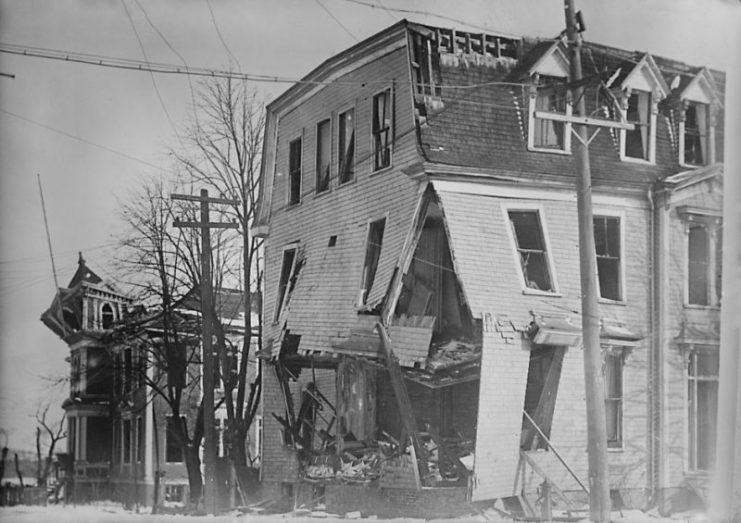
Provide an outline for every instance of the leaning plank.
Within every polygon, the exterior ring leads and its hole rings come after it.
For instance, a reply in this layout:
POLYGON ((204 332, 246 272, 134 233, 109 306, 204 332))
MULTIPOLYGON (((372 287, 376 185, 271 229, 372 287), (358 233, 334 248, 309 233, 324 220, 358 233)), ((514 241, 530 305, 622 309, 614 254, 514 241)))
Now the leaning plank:
POLYGON ((570 510, 576 508, 574 505, 558 486, 550 480, 550 479, 535 461, 524 450, 520 449, 520 455, 530 466, 537 474, 550 484, 552 489, 565 503, 570 510))
MULTIPOLYGON (((393 352, 392 345, 385 327, 378 321, 376 328, 380 337, 382 349, 385 355, 386 365, 389 373, 390 379, 401 417, 404 429, 411 439, 417 467, 421 477, 426 477, 428 472, 426 460, 424 459, 423 448, 419 436, 415 419, 407 389, 402 374, 401 369, 393 352)), ((421 488, 420 483, 417 488, 421 488)), ((403 438, 401 443, 404 444, 403 438)))

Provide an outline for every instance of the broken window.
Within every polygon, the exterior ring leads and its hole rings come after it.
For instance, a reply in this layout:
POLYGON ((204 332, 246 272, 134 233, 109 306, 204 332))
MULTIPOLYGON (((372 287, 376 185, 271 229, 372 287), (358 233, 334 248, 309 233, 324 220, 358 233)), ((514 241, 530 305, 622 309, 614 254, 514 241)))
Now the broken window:
POLYGON ((437 48, 431 39, 421 34, 411 32, 410 36, 412 40, 411 51, 411 64, 414 77, 415 91, 417 95, 441 96, 441 79, 439 59, 439 54, 432 50, 437 48))
POLYGON ((316 144, 316 192, 319 193, 325 191, 329 188, 330 176, 331 146, 330 119, 326 119, 318 123, 317 127, 316 144))
POLYGON ((385 218, 372 222, 369 226, 368 235, 366 245, 366 253, 362 276, 360 292, 360 304, 365 304, 373 284, 377 269, 380 256, 385 225, 385 218))
POLYGON ((178 420, 172 416, 167 416, 166 421, 166 430, 165 461, 168 463, 183 463, 183 454, 181 446, 176 435, 178 431, 177 423, 181 423, 182 427, 185 422, 185 417, 181 416, 178 420))
POLYGON ((531 210, 529 211, 509 211, 508 214, 513 231, 517 250, 519 254, 523 277, 526 287, 544 291, 554 291, 550 273, 548 259, 538 211, 531 210))
POLYGON ((709 305, 709 255, 710 251, 709 246, 709 233, 705 226, 701 224, 695 224, 690 226, 689 230, 688 245, 688 296, 689 304, 700 305, 709 305))
POLYGON ((288 248, 284 250, 278 292, 274 317, 274 322, 278 322, 281 315, 289 294, 292 289, 293 274, 295 269, 296 261, 296 248, 288 248))
POLYGON ((289 147, 289 205, 294 205, 300 203, 301 199, 301 183, 302 141, 301 137, 290 142, 289 147))
POLYGON ((708 119, 708 104, 693 102, 688 102, 684 114, 684 125, 683 140, 684 146, 683 163, 691 165, 704 165, 707 163, 708 127, 707 123, 708 119))
POLYGON ((607 443, 609 448, 622 448, 623 435, 622 430, 623 398, 623 380, 622 376, 624 361, 624 356, 621 350, 617 353, 609 351, 605 353, 603 370, 604 374, 605 394, 605 407, 607 435, 607 443))
POLYGON ((562 365, 566 350, 566 346, 537 346, 531 350, 525 396, 524 410, 532 421, 524 417, 521 441, 521 447, 525 450, 548 449, 548 444, 534 426, 535 424, 546 437, 550 438, 552 424, 562 365))
POLYGON ((372 132, 374 155, 374 170, 378 170, 387 167, 391 165, 392 116, 391 97, 391 90, 388 89, 373 96, 373 109, 372 132))
POLYGON ((622 300, 621 291, 620 250, 620 221, 619 217, 595 216, 593 222, 597 267, 601 298, 617 301, 622 300))
MULTIPOLYGON (((560 150, 564 151, 567 147, 567 135, 569 128, 568 123, 541 118, 533 116, 531 122, 533 129, 532 147, 538 148, 560 150)), ((563 114, 567 115, 567 91, 563 89, 556 89, 557 86, 564 83, 564 79, 554 77, 540 76, 537 81, 547 87, 538 89, 534 98, 534 110, 538 111, 563 114)))
POLYGON ((123 420, 122 427, 123 449, 123 463, 131 463, 131 420, 123 420))
POLYGON ((627 101, 626 118, 627 122, 635 125, 634 130, 628 130, 624 131, 624 157, 646 160, 651 160, 650 150, 651 144, 651 135, 653 130, 651 124, 651 92, 635 90, 629 94, 627 101))
POLYGON ((718 393, 718 378, 719 360, 717 351, 692 351, 689 356, 688 367, 688 412, 689 444, 689 469, 693 471, 705 471, 711 469, 714 461, 717 419, 718 393))
POLYGON ((354 176, 355 129, 354 118, 354 109, 349 109, 339 115, 338 135, 339 161, 339 183, 342 184, 352 180, 354 176))

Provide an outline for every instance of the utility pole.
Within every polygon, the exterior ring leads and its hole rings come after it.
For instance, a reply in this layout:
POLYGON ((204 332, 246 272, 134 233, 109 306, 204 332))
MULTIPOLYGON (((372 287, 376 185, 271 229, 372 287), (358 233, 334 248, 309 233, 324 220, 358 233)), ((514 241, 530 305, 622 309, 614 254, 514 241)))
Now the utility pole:
POLYGON ((200 221, 194 222, 175 220, 174 226, 180 228, 197 228, 201 230, 201 305, 202 327, 203 389, 203 400, 204 404, 203 419, 205 480, 204 489, 204 505, 207 513, 215 514, 217 509, 217 499, 215 474, 217 451, 214 430, 214 358, 212 346, 211 312, 213 309, 210 228, 238 228, 237 224, 232 223, 210 222, 209 213, 209 203, 215 204, 236 205, 236 201, 220 198, 209 198, 207 189, 201 189, 200 197, 189 195, 172 194, 170 199, 175 200, 195 201, 200 203, 200 221))
MULTIPOLYGON (((599 334, 599 291, 597 277, 591 190, 591 177, 586 124, 576 123, 575 128, 576 140, 574 153, 577 172, 577 193, 582 323, 588 440, 587 444, 589 469, 590 517, 593 522, 610 522, 610 503, 608 469, 606 423, 604 400, 604 380, 602 374, 602 359, 599 334)), ((573 95, 576 102, 576 117, 586 117, 584 88, 582 84, 581 42, 573 0, 565 0, 565 14, 570 64, 570 82, 576 84, 573 95)))

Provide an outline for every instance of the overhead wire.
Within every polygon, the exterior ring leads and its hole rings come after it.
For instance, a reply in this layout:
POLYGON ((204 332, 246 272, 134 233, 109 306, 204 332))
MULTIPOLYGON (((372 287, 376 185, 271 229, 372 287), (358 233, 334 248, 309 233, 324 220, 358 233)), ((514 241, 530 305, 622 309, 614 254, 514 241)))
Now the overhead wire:
POLYGON ((210 0, 205 0, 206 5, 209 11, 212 23, 219 40, 229 56, 236 64, 239 71, 241 72, 241 63, 233 53, 227 44, 221 32, 214 13, 210 0))

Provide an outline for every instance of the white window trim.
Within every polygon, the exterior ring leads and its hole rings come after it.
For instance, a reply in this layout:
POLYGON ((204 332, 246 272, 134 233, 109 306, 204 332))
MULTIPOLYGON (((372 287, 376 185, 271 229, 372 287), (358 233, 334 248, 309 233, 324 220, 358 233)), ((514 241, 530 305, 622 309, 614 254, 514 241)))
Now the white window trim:
MULTIPOLYGON (((367 253, 370 228, 373 223, 384 220, 384 233, 383 237, 385 238, 388 231, 389 219, 389 212, 383 215, 367 221, 363 238, 362 254, 363 254, 360 265, 360 273, 357 285, 358 293, 356 300, 356 309, 363 310, 366 305, 367 297, 367 289, 363 289, 364 279, 365 260, 367 253)), ((373 284, 375 284, 375 278, 377 275, 383 253, 383 242, 382 240, 378 260, 378 264, 376 268, 376 274, 374 278, 373 284)), ((372 284, 371 289, 374 288, 372 284)))
POLYGON ((709 101, 683 97, 678 129, 678 136, 679 166, 691 169, 695 169, 710 165, 715 163, 715 155, 716 113, 717 109, 709 101), (686 102, 705 105, 706 109, 706 145, 707 157, 704 164, 692 164, 684 162, 685 156, 685 142, 684 138, 685 132, 685 112, 688 108, 683 104, 686 102))
POLYGON ((718 231, 722 226, 722 218, 716 215, 706 214, 689 213, 683 217, 684 225, 683 244, 683 255, 684 259, 682 280, 683 288, 683 307, 690 309, 717 309, 720 307, 721 297, 716 295, 715 287, 716 267, 716 244, 718 240, 718 231), (709 236, 708 255, 708 305, 696 304, 689 303, 689 233, 692 224, 698 224, 705 228, 709 236))
POLYGON ((315 139, 314 148, 315 152, 314 159, 314 187, 315 197, 321 196, 330 193, 332 189, 332 184, 333 144, 334 125, 333 119, 331 115, 326 118, 317 121, 315 128, 315 139), (319 151, 319 125, 325 122, 328 122, 329 128, 328 139, 329 137, 329 177, 327 183, 327 188, 321 191, 318 191, 318 187, 319 173, 317 167, 318 167, 319 151))
POLYGON ((522 290, 523 294, 529 294, 547 296, 561 296, 551 247, 544 209, 542 205, 528 202, 516 203, 509 203, 501 202, 502 214, 506 231, 509 238, 514 265, 522 290), (531 288, 526 285, 519 253, 512 225, 509 216, 509 211, 533 211, 538 213, 538 217, 545 246, 545 256, 553 289, 552 291, 545 291, 531 288))
MULTIPOLYGON (((647 165, 654 165, 656 154, 656 135, 657 115, 658 93, 639 89, 635 89, 636 92, 648 93, 649 97, 649 126, 650 126, 648 159, 645 159, 626 156, 625 150, 627 133, 625 129, 619 129, 620 145, 620 160, 625 162, 642 164, 647 165)), ((626 98, 625 104, 619 109, 621 114, 621 121, 627 122, 627 98, 630 97, 632 90, 629 87, 622 92, 626 98)))
POLYGON ((605 339, 600 342, 604 368, 607 353, 619 350, 622 359, 620 372, 621 374, 620 421, 620 446, 607 447, 608 453, 619 453, 624 452, 626 436, 625 433, 625 399, 626 395, 625 378, 625 370, 628 358, 631 352, 631 348, 620 344, 620 342, 615 340, 605 339))
MULTIPOLYGON (((370 98, 371 102, 370 121, 370 168, 371 174, 377 174, 392 169, 394 165, 394 137, 395 131, 394 127, 395 123, 394 106, 394 92, 393 85, 389 85, 371 94, 370 98), (374 125, 374 120, 375 100, 376 96, 387 91, 389 92, 391 129, 391 136, 389 142, 389 165, 379 168, 375 168, 375 146, 374 125)), ((357 135, 356 142, 357 144, 357 135)))
POLYGON ((337 155, 336 153, 337 167, 336 171, 337 177, 337 185, 340 187, 350 184, 357 180, 357 153, 356 155, 358 145, 357 112, 356 104, 354 103, 341 108, 337 113, 337 124, 333 131, 332 141, 334 142, 334 133, 337 133, 337 155), (340 117, 349 111, 353 111, 353 127, 355 138, 354 136, 353 151, 353 174, 351 178, 344 182, 341 181, 340 162, 340 154, 342 154, 340 147, 339 132, 340 134, 340 117))
MULTIPOLYGON (((626 304, 628 300, 626 280, 626 270, 625 229, 626 219, 624 210, 614 210, 598 207, 593 208, 593 217, 613 217, 618 218, 619 222, 620 244, 619 282, 620 286, 621 300, 613 300, 599 296, 599 302, 607 304, 626 304)), ((598 272, 597 274, 597 281, 599 284, 598 272)), ((595 256, 595 269, 596 267, 596 258, 595 256)))
MULTIPOLYGON (((572 124, 569 122, 564 122, 564 144, 563 148, 555 148, 537 147, 534 142, 535 136, 535 118, 537 91, 534 87, 529 95, 528 118, 528 150, 535 152, 543 152, 557 154, 568 155, 572 155, 571 146, 571 134, 572 124)), ((573 111, 573 106, 569 96, 567 99, 565 116, 571 116, 573 111)))
MULTIPOLYGON (((277 283, 277 292, 280 292, 280 280, 283 270, 283 261, 285 258, 286 251, 290 250, 294 250, 295 252, 287 284, 289 284, 291 278, 294 274, 298 257, 299 249, 299 242, 293 242, 283 246, 280 252, 280 264, 277 283)), ((282 296, 276 296, 276 299, 273 312, 273 325, 277 324, 283 312, 283 309, 285 305, 285 300, 288 287, 286 287, 286 293, 282 296)))
MULTIPOLYGON (((699 352, 718 352, 718 346, 714 344, 709 344, 703 348, 692 348, 683 352, 682 363, 683 361, 683 375, 684 383, 682 387, 683 393, 683 450, 683 471, 685 476, 704 477, 712 473, 711 470, 698 469, 690 467, 690 446, 691 444, 689 430, 690 430, 689 409, 689 385, 690 381, 689 370, 689 361, 693 354, 699 352)), ((718 381, 719 375, 713 380, 704 379, 706 381, 718 381)), ((699 381, 693 377, 694 382, 699 381)))

